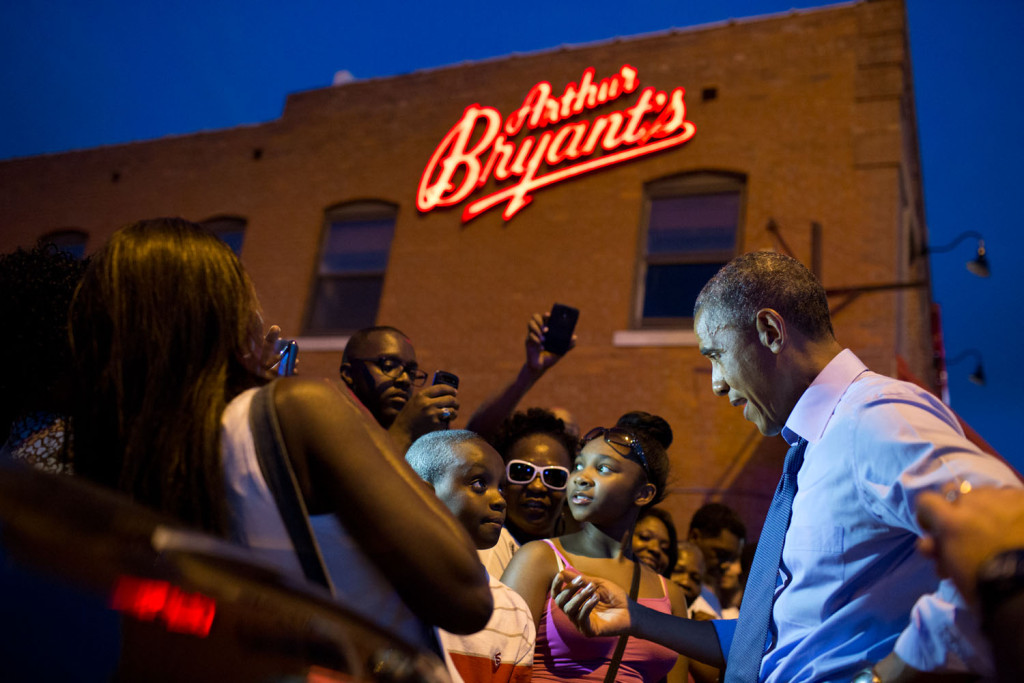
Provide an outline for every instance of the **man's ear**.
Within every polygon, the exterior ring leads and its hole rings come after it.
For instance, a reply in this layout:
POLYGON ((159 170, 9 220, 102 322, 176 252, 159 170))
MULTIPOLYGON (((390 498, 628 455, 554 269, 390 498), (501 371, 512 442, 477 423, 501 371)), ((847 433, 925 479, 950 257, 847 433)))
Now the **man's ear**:
POLYGON ((758 311, 755 318, 756 328, 760 342, 774 354, 778 354, 786 344, 787 340, 785 321, 778 312, 769 308, 765 308, 758 311))
POLYGON ((642 485, 639 489, 635 497, 635 503, 638 507, 642 507, 652 501, 657 493, 657 489, 655 485, 649 482, 642 485))
POLYGON ((339 373, 342 380, 350 389, 353 387, 353 379, 351 373, 352 368, 350 363, 344 362, 340 365, 339 373))

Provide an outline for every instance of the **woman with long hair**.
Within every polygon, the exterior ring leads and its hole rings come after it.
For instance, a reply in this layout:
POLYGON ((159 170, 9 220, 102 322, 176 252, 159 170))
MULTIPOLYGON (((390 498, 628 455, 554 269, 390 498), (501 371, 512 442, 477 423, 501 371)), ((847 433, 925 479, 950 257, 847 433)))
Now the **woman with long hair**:
MULTIPOLYGON (((174 218, 141 221, 118 231, 92 259, 71 306, 71 335, 79 382, 72 424, 77 473, 126 493, 133 499, 196 528, 244 543, 287 571, 297 571, 298 562, 277 508, 256 462, 247 409, 257 388, 266 383, 262 366, 263 326, 255 291, 241 263, 222 241, 197 224, 174 218)), ((287 453, 309 513, 334 512, 368 558, 417 617, 459 634, 480 629, 490 616, 491 600, 487 581, 467 534, 398 454, 386 434, 352 396, 330 381, 284 378, 275 386, 274 405, 287 453)))
MULTIPOLYGON (((533 680, 552 681, 604 681, 609 674, 618 638, 584 638, 553 603, 548 589, 559 570, 568 567, 615 582, 626 589, 635 585, 640 604, 684 617, 687 604, 680 588, 633 558, 630 537, 640 512, 663 499, 668 471, 668 456, 659 442, 641 430, 596 428, 585 436, 568 480, 568 504, 575 519, 581 523, 581 529, 573 534, 527 543, 514 555, 501 580, 521 594, 529 605, 538 625, 533 680)), ((655 682, 667 676, 669 681, 686 681, 686 660, 679 659, 675 652, 649 642, 629 638, 621 655, 615 680, 655 682)))

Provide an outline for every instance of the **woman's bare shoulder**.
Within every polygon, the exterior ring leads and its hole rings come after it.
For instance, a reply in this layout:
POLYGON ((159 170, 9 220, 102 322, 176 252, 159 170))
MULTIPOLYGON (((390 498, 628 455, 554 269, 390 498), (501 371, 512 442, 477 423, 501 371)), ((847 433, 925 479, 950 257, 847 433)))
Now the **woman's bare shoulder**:
POLYGON ((277 381, 275 389, 275 404, 281 414, 286 413, 294 417, 310 420, 337 420, 346 416, 363 420, 373 421, 372 416, 354 397, 349 389, 342 383, 325 378, 309 378, 289 377, 277 381))

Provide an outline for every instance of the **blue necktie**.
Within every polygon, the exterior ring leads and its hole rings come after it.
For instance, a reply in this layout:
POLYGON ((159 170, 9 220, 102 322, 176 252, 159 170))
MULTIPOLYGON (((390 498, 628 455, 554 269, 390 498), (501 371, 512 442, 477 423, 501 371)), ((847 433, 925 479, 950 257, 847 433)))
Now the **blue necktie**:
POLYGON ((744 591, 739 619, 727 660, 725 683, 756 683, 759 679, 761 661, 765 649, 785 535, 789 525, 793 500, 797 489, 797 473, 802 463, 807 440, 801 438, 788 451, 784 462, 783 473, 769 508, 763 527, 744 591))

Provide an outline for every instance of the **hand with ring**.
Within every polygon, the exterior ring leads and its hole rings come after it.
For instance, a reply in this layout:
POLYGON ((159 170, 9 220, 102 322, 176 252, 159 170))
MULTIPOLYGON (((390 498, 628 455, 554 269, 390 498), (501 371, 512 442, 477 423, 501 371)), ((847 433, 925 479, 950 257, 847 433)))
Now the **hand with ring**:
POLYGON ((403 407, 387 431, 402 449, 407 449, 410 444, 424 434, 441 429, 446 429, 451 421, 457 418, 459 406, 457 398, 457 389, 447 384, 435 384, 425 386, 414 392, 403 407))
POLYGON ((1024 490, 1017 488, 997 488, 979 487, 973 489, 958 485, 958 495, 951 499, 947 493, 922 492, 917 500, 917 519, 926 535, 917 542, 919 550, 936 561, 940 574, 950 577, 968 600, 973 601, 975 597, 977 570, 984 561, 998 552, 1014 548, 1024 547, 1024 490))

